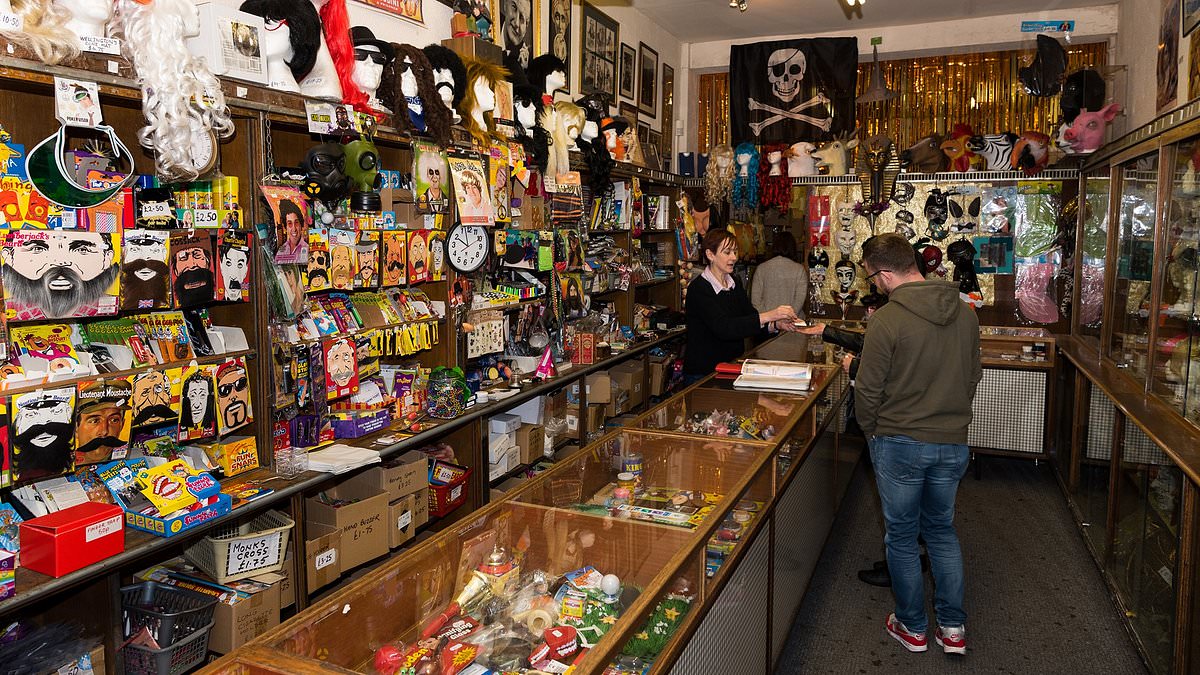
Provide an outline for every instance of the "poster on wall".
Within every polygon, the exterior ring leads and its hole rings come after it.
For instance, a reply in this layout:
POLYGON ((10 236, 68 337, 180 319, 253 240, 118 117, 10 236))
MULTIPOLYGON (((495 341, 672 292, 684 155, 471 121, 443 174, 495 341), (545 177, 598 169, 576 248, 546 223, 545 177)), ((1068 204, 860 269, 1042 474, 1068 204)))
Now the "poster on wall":
POLYGON ((1178 49, 1180 26, 1180 2, 1176 0, 1163 0, 1159 40, 1157 50, 1157 111, 1161 112, 1175 104, 1178 86, 1178 49))
POLYGON ((359 0, 360 2, 424 26, 423 0, 359 0))
POLYGON ((747 141, 759 143, 827 140, 830 135, 848 135, 856 129, 855 95, 858 57, 857 38, 822 38, 769 41, 731 47, 729 89, 731 145, 747 141))
POLYGON ((1185 36, 1191 34, 1200 23, 1200 0, 1182 0, 1183 4, 1183 33, 1185 36))
POLYGON ((449 153, 448 159, 453 180, 455 198, 458 208, 459 221, 464 225, 474 225, 491 226, 495 224, 496 217, 493 208, 491 194, 480 157, 474 153, 449 153))
POLYGON ((503 47, 507 64, 510 59, 515 59, 523 69, 528 67, 530 60, 539 53, 535 44, 535 40, 539 34, 538 18, 540 14, 540 0, 500 0, 500 37, 499 44, 503 47))
POLYGON ((619 42, 619 24, 585 0, 582 4, 581 48, 580 69, 581 81, 580 90, 585 94, 599 92, 607 94, 610 100, 617 100, 617 81, 619 42))
POLYGON ((570 75, 571 71, 570 46, 571 0, 550 0, 549 52, 567 64, 566 82, 562 90, 569 91, 571 87, 570 75))

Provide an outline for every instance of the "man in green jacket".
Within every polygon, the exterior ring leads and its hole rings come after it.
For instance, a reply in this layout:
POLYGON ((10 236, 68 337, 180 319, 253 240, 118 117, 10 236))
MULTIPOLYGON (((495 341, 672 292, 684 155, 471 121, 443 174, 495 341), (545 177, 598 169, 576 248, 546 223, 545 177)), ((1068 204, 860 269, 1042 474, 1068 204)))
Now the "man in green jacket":
POLYGON ((863 246, 863 261, 868 277, 890 299, 869 321, 855 384, 855 400, 857 419, 869 444, 885 521, 885 543, 896 608, 886 621, 887 632, 909 650, 919 652, 927 649, 924 581, 919 560, 918 536, 924 538, 935 582, 936 642, 946 653, 963 654, 966 650, 962 554, 953 521, 956 490, 968 464, 967 430, 972 420, 972 402, 981 374, 978 320, 971 308, 961 301, 955 284, 925 280, 917 269, 910 244, 897 233, 876 236, 863 246))

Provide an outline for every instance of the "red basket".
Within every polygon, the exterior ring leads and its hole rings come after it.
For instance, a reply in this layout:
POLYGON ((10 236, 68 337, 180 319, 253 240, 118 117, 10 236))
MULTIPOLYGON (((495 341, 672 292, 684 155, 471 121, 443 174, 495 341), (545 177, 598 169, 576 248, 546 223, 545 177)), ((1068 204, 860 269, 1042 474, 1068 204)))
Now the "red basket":
POLYGON ((466 502, 469 495, 469 482, 473 469, 444 463, 447 466, 455 469, 455 477, 444 484, 430 484, 429 489, 429 511, 431 516, 436 517, 445 516, 466 502))

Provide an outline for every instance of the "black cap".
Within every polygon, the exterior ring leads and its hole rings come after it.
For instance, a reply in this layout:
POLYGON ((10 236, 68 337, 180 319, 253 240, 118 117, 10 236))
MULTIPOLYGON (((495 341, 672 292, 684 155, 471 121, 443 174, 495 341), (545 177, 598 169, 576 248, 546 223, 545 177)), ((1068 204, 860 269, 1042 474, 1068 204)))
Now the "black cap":
POLYGON ((585 110, 588 120, 597 122, 609 116, 609 98, 607 94, 595 92, 587 95, 575 101, 576 104, 585 110))
POLYGON ((624 134, 630 125, 628 120, 622 116, 617 116, 613 117, 608 117, 603 119, 600 125, 601 132, 611 129, 615 129, 618 135, 624 134))
POLYGON ((355 26, 351 28, 351 34, 352 42, 355 47, 366 45, 375 47, 390 60, 395 59, 395 51, 392 45, 388 42, 377 39, 371 29, 365 26, 355 26))

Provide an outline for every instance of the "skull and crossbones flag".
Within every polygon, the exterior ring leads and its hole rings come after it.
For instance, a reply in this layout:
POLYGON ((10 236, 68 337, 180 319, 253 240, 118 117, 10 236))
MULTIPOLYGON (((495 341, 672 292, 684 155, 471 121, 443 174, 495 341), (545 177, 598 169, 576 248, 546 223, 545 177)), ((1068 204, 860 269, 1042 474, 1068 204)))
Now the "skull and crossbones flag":
POLYGON ((856 37, 780 40, 732 46, 730 56, 730 110, 732 139, 734 144, 746 141, 757 143, 810 141, 825 140, 834 135, 851 133, 855 128, 855 102, 858 52, 856 37))

